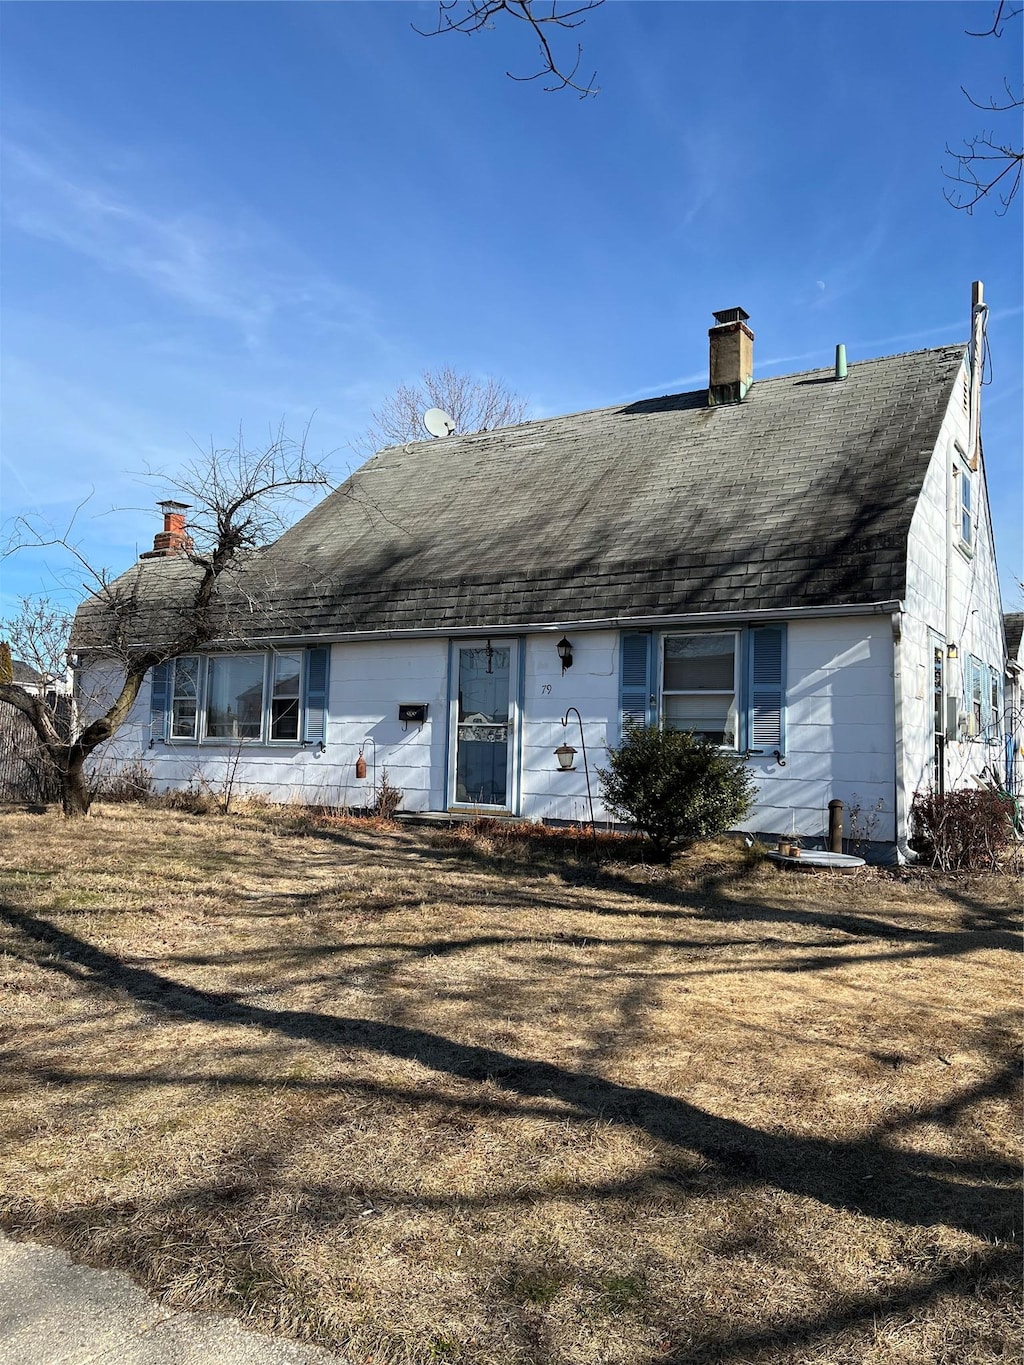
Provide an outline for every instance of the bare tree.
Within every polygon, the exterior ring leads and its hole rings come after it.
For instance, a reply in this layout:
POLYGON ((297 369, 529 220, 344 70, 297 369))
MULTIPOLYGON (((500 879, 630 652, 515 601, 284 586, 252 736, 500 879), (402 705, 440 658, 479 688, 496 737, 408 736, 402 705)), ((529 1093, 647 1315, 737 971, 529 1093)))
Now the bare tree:
POLYGON ((362 453, 371 454, 386 446, 427 439, 428 434, 423 424, 423 415, 429 408, 440 408, 450 417, 458 434, 467 434, 521 422, 526 415, 527 401, 494 378, 476 379, 446 365, 438 369, 424 371, 418 385, 401 384, 372 415, 371 425, 354 446, 362 453))
POLYGON ((434 28, 427 30, 412 28, 423 36, 437 36, 447 33, 460 33, 471 36, 494 28, 497 21, 506 16, 522 21, 531 29, 539 48, 539 69, 529 75, 515 75, 510 71, 505 72, 511 79, 519 81, 549 80, 553 83, 544 86, 545 91, 572 90, 582 98, 598 94, 595 71, 585 83, 578 75, 582 57, 582 46, 577 43, 575 59, 571 64, 556 54, 553 44, 555 30, 571 30, 579 27, 587 14, 603 4, 603 0, 470 0, 438 0, 437 22, 434 28))
MULTIPOLYGON (((22 597, 7 630, 8 639, 0 642, 0 683, 17 683, 51 709, 57 731, 67 739, 73 710, 68 684, 67 648, 72 618, 70 613, 45 598, 22 597)), ((54 799, 58 789, 55 769, 49 756, 26 718, 12 706, 0 707, 0 791, 5 796, 44 802, 54 799)))
POLYGON ((40 689, 0 677, 0 700, 16 708, 31 725, 56 774, 62 807, 67 816, 85 816, 91 804, 85 765, 97 748, 114 736, 126 720, 149 670, 171 658, 196 650, 226 633, 225 584, 229 577, 246 584, 244 594, 252 599, 260 550, 288 523, 288 510, 304 492, 329 486, 323 465, 307 456, 304 440, 296 442, 279 430, 265 447, 249 448, 240 434, 235 446, 202 452, 176 476, 164 480, 164 487, 182 495, 193 512, 188 529, 169 557, 144 559, 118 578, 92 566, 67 532, 54 535, 21 518, 16 525, 6 554, 28 547, 58 546, 68 552, 83 582, 85 596, 71 629, 70 617, 45 603, 28 603, 0 631, 18 650, 36 654, 35 666, 62 673, 73 650, 107 664, 112 681, 98 715, 82 714, 68 733, 61 728, 54 706, 40 689))
MULTIPOLYGON (((1019 140, 990 128, 964 140, 962 149, 958 151, 946 145, 946 154, 951 160, 952 169, 943 172, 954 186, 944 191, 945 197, 954 208, 972 214, 975 207, 993 193, 1001 205, 996 211, 999 216, 1005 215, 1020 189, 1024 159, 1024 148, 1019 140)), ((1009 81, 1003 78, 1004 94, 979 102, 962 86, 963 93, 973 107, 990 114, 1005 114, 1020 110, 1024 104, 1024 93, 1012 88, 1009 81)), ((991 27, 979 32, 968 31, 968 36, 1003 38, 1007 24, 1020 17, 1023 7, 1009 5, 1006 0, 999 0, 991 27)), ((1013 121, 1019 138, 1020 116, 1013 121)))
MULTIPOLYGON (((65 681, 68 669, 67 652, 73 614, 43 597, 24 596, 20 599, 16 612, 4 627, 5 643, 9 649, 12 661, 24 664, 34 677, 25 676, 21 681, 26 689, 42 695, 65 681)), ((0 669, 0 681, 15 681, 13 666, 10 677, 5 677, 0 669)))

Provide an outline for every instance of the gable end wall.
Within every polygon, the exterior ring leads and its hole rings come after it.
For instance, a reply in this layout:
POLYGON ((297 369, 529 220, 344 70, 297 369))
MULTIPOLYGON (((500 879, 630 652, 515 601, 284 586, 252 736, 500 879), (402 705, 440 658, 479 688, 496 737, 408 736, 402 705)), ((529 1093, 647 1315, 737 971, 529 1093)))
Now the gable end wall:
MULTIPOLYGON (((905 761, 901 796, 908 813, 915 793, 937 782, 933 756, 932 640, 957 644, 959 658, 946 661, 946 690, 964 706, 967 661, 971 655, 1004 673, 1005 665, 1001 602, 983 459, 973 477, 975 525, 973 553, 967 556, 959 548, 959 502, 948 508, 947 474, 956 458, 955 443, 968 450, 968 418, 962 403, 962 386, 958 376, 912 520, 908 544, 907 588, 901 647, 901 694, 905 761), (947 639, 946 587, 947 530, 952 540, 951 608, 947 639)), ((1002 746, 979 739, 956 739, 947 746, 945 780, 947 789, 975 786, 974 777, 987 765, 1003 773, 1002 746)))

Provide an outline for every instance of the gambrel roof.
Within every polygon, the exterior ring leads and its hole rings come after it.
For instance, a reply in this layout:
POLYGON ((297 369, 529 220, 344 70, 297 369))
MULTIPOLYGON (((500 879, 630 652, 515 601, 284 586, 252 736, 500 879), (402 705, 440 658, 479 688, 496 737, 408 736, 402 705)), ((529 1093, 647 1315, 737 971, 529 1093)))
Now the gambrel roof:
MULTIPOLYGON (((380 451, 246 569, 265 605, 251 619, 251 638, 521 626, 727 611, 756 612, 895 601, 905 594, 909 527, 966 348, 957 345, 853 363, 845 380, 836 380, 832 368, 756 381, 741 403, 709 408, 706 389, 526 423, 485 433, 413 443, 380 451)), ((188 564, 159 558, 143 566, 149 592, 173 595, 188 564)))

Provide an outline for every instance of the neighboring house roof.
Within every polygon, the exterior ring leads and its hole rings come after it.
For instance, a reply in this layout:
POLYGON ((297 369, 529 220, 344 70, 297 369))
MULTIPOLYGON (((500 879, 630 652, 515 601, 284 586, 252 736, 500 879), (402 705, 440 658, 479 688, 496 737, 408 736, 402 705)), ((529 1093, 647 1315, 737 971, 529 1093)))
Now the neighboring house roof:
POLYGON ((27 687, 36 687, 42 680, 42 675, 31 666, 23 661, 15 659, 12 663, 12 682, 27 687))
MULTIPOLYGON (((946 347, 850 364, 848 379, 837 381, 831 368, 756 381, 742 403, 709 408, 706 389, 512 426, 486 433, 394 446, 378 454, 250 564, 245 573, 255 596, 274 600, 247 618, 252 637, 521 625, 534 623, 874 603, 898 599, 905 593, 909 526, 965 347, 946 347)), ((141 566, 148 597, 174 596, 192 571, 186 561, 151 559, 141 566)))
POLYGON ((1008 658, 1012 661, 1017 661, 1020 657, 1020 651, 1022 636, 1024 629, 1024 613, 1006 613, 1004 617, 1004 624, 1008 658))

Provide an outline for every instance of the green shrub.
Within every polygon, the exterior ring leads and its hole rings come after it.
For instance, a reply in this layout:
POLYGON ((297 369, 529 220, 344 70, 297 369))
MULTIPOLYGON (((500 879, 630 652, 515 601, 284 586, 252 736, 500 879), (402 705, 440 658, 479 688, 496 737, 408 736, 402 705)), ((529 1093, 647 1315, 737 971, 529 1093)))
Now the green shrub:
POLYGON ((718 746, 687 731, 640 727, 628 721, 621 746, 609 753, 609 768, 598 769, 606 807, 615 817, 640 829, 650 840, 658 857, 667 857, 676 843, 718 836, 738 824, 752 807, 755 789, 753 779, 737 755, 722 751, 718 746))
POLYGON ((941 793, 930 788, 915 794, 911 809, 911 845, 925 861, 941 871, 978 871, 995 868, 1000 854, 1013 837, 1015 808, 1012 796, 985 789, 962 789, 941 793))

